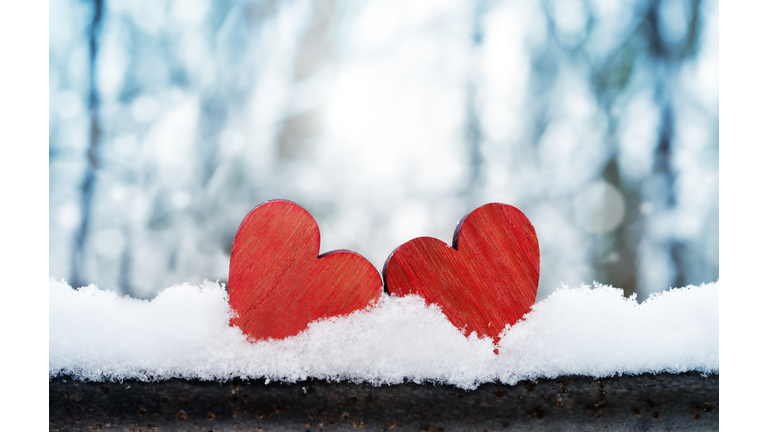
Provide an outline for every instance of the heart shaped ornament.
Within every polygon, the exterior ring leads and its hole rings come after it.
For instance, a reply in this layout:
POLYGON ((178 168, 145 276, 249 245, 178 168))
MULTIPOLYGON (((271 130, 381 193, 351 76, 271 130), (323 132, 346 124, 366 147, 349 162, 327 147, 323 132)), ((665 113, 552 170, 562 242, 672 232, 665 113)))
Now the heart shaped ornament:
POLYGON ((415 294, 422 296, 428 304, 437 304, 449 320, 468 335, 475 331, 479 337, 490 337, 498 344, 500 334, 507 324, 513 325, 527 313, 535 302, 539 277, 539 248, 536 233, 528 218, 518 209, 508 204, 492 203, 477 208, 462 219, 454 232, 453 247, 435 238, 421 237, 408 241, 393 251, 383 269, 385 291, 396 296, 415 294))
POLYGON ((318 255, 320 244, 320 233, 316 221, 307 211, 295 203, 284 200, 274 200, 260 204, 245 217, 234 239, 229 272, 229 304, 236 314, 229 324, 239 327, 250 340, 280 339, 298 334, 312 322, 321 318, 344 315, 366 307, 380 298, 382 281, 377 269, 361 255, 348 250, 337 250, 318 255))

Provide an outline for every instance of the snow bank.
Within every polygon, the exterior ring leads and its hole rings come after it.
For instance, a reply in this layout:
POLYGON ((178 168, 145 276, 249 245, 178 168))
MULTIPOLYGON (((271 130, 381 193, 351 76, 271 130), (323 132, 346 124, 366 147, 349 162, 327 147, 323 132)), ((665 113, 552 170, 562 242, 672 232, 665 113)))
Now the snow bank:
POLYGON ((520 380, 574 374, 601 377, 626 373, 699 371, 706 374, 719 372, 718 283, 675 289, 653 296, 641 304, 624 297, 621 290, 597 284, 593 287, 562 288, 535 305, 525 319, 504 332, 495 355, 492 340, 463 336, 434 305, 428 307, 420 297, 395 298, 384 295, 378 305, 342 318, 333 318, 312 323, 302 334, 284 340, 249 343, 239 329, 229 326, 230 311, 224 287, 209 281, 198 287, 186 284, 168 288, 151 301, 133 299, 91 286, 77 290, 50 278, 50 303, 49 375, 69 374, 90 380, 197 378, 208 380, 223 380, 236 377, 291 381, 314 378, 393 385, 405 381, 446 383, 469 389, 484 382, 497 381, 512 384, 520 380))

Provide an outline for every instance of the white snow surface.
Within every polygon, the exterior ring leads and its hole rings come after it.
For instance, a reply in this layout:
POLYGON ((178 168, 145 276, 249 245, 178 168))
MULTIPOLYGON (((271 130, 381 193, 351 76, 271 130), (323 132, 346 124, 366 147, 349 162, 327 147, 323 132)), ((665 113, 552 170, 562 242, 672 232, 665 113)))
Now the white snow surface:
POLYGON ((576 374, 598 377, 626 374, 697 371, 703 374, 719 373, 719 291, 718 282, 669 290, 651 297, 639 305, 634 296, 626 299, 619 289, 597 284, 575 288, 562 287, 534 306, 524 319, 503 331, 496 355, 492 339, 466 336, 449 322, 437 306, 427 306, 420 296, 397 298, 383 294, 378 304, 352 314, 313 322, 299 335, 285 339, 250 343, 237 327, 230 327, 228 297, 223 285, 207 281, 200 286, 178 285, 166 289, 150 302, 121 296, 93 285, 75 290, 64 282, 50 278, 49 376, 68 375, 95 381, 133 379, 148 381, 175 378, 214 380, 257 378, 292 382, 309 378, 395 385, 404 381, 442 383, 470 389, 488 381, 507 383, 576 374))

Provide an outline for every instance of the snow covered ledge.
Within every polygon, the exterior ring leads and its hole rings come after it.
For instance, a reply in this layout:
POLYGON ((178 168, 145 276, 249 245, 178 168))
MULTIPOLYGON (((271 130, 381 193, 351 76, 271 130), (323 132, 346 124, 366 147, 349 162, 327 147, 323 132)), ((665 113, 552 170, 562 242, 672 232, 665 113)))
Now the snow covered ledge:
POLYGON ((225 405, 233 400, 252 401, 263 408, 240 414, 244 426, 256 430, 256 425, 309 426, 330 428, 331 416, 339 429, 361 426, 415 425, 430 418, 434 428, 461 424, 477 428, 533 428, 561 417, 574 425, 639 427, 710 428, 717 425, 718 375, 718 283, 672 290, 652 297, 640 304, 613 288, 601 286, 560 289, 535 305, 524 321, 505 331, 496 356, 491 340, 466 337, 449 323, 437 307, 427 307, 419 297, 391 298, 384 296, 378 305, 343 318, 336 318, 313 323, 305 332, 287 340, 249 343, 237 328, 230 327, 226 289, 209 281, 198 287, 184 285, 168 288, 152 301, 129 299, 91 286, 75 291, 64 283, 50 279, 50 411, 52 427, 83 425, 86 415, 110 415, 109 404, 123 407, 111 421, 102 419, 92 425, 146 424, 190 418, 198 426, 209 417, 237 421, 236 409, 225 405), (463 412, 471 419, 473 412, 487 412, 469 423, 437 423, 463 412), (304 408, 327 406, 328 419, 315 421, 304 408), (362 404, 338 413, 329 409, 356 400, 362 404), (314 405, 301 405, 311 392, 315 390, 314 405), (226 398, 219 400, 215 389, 226 389, 226 398), (522 419, 545 421, 523 427, 522 419), (409 412, 406 408, 409 399, 415 404, 409 412), (391 420, 376 416, 390 412, 391 420))

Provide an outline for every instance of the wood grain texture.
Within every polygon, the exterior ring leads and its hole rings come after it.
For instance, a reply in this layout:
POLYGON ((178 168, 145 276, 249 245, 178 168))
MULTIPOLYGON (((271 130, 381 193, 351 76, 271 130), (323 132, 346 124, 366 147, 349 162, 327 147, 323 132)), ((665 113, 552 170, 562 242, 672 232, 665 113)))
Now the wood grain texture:
POLYGON ((435 238, 421 237, 408 241, 393 251, 383 269, 385 291, 396 296, 415 294, 424 297, 428 304, 437 304, 452 323, 468 335, 473 332, 490 337, 497 343, 501 332, 507 324, 513 325, 528 312, 535 301, 539 277, 539 248, 535 230, 525 215, 512 205, 492 203, 480 207, 463 218, 455 230, 452 247, 435 238))
POLYGON ((231 321, 231 325, 238 326, 251 340, 280 339, 300 333, 313 321, 322 318, 347 314, 366 307, 369 303, 380 299, 382 281, 377 269, 367 260, 357 253, 345 250, 332 251, 319 256, 320 238, 319 228, 311 215, 297 204, 282 199, 263 203, 252 210, 243 221, 235 237, 230 263, 229 282, 230 307, 238 314, 231 321))

